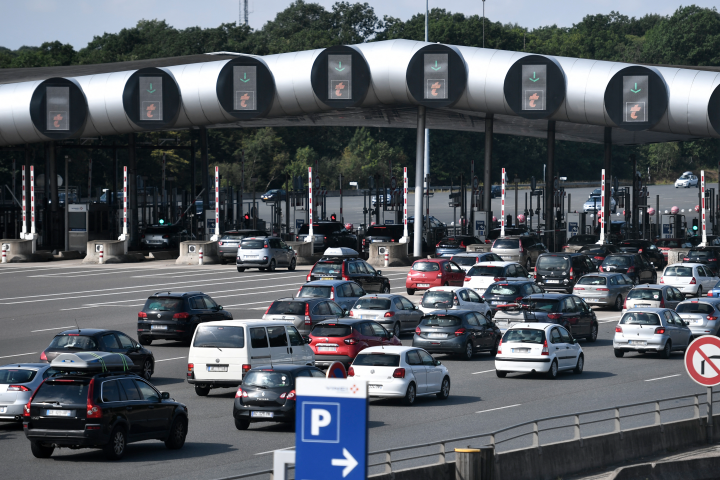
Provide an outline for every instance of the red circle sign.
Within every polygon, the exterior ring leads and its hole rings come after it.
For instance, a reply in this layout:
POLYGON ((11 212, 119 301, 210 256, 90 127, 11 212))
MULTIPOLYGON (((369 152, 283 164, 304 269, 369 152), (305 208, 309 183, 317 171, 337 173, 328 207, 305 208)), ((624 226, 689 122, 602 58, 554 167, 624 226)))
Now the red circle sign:
POLYGON ((700 385, 709 387, 720 385, 720 338, 713 336, 701 336, 691 343, 685 353, 684 364, 687 372, 691 378, 700 385))

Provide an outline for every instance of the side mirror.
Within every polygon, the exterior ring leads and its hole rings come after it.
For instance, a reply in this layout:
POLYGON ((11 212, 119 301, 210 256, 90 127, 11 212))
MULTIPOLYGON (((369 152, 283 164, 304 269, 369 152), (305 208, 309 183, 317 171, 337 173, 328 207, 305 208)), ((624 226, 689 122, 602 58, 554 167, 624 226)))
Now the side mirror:
POLYGON ((222 305, 218 305, 217 308, 219 310, 223 310, 223 306, 222 305))
POLYGON ((310 344, 312 341, 313 340, 309 337, 305 337, 307 338, 304 338, 304 343, 306 344, 310 344))
POLYGON ((574 338, 573 339, 573 344, 577 344, 578 342, 578 340, 574 338))
POLYGON ((165 400, 170 399, 170 393, 168 392, 161 392, 161 399, 165 400))
POLYGON ((348 315, 349 311, 347 309, 343 309, 343 317, 349 316, 348 315))
POLYGON ((434 360, 434 364, 437 366, 442 365, 440 361, 438 360, 434 360))
POLYGON ((380 270, 378 270, 375 272, 377 276, 381 276, 382 275, 382 271, 380 270))

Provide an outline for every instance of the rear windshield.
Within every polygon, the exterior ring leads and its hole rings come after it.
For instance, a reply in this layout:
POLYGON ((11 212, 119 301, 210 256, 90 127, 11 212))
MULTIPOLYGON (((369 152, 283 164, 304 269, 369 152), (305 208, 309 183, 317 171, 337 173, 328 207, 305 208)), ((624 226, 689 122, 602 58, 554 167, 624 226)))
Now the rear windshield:
POLYGON ((327 262, 317 263, 312 270, 312 274, 317 275, 327 275, 334 276, 341 275, 342 269, 342 261, 336 262, 327 262))
POLYGON ((448 245, 452 245, 453 246, 458 245, 462 242, 462 238, 450 237, 446 237, 442 239, 441 239, 439 243, 442 246, 448 245))
POLYGON ((17 369, 5 369, 0 371, 0 384, 20 384, 27 383, 33 380, 37 373, 37 370, 17 369))
POLYGON ((581 278, 578 282, 579 285, 607 285, 607 277, 596 276, 588 275, 590 276, 585 276, 581 278))
POLYGON ((608 253, 607 252, 604 248, 591 248, 583 247, 579 252, 589 256, 604 256, 608 253))
POLYGON ((519 239, 496 239, 492 247, 492 248, 497 249, 519 249, 519 239))
POLYGON ((222 241, 239 241, 246 237, 246 235, 236 234, 225 234, 219 239, 222 241))
POLYGON ((515 285, 505 284, 493 284, 486 290, 485 295, 517 295, 519 292, 519 287, 515 285))
POLYGON ((201 348, 244 348, 244 328, 231 326, 217 326, 201 325, 196 332, 193 346, 201 348))
POLYGON ((629 299, 652 300, 660 300, 662 295, 662 291, 658 289, 648 289, 644 288, 642 289, 634 289, 630 291, 627 298, 629 299))
POLYGON ((690 303, 682 303, 678 305, 675 309, 677 313, 690 313, 711 314, 714 312, 714 308, 712 305, 704 303, 688 302, 690 303))
POLYGON ((579 235, 581 236, 574 236, 569 239, 568 244, 569 245, 585 245, 590 243, 594 243, 597 241, 597 237, 591 236, 585 236, 579 235))
POLYGON ((359 366, 376 366, 395 367, 399 366, 401 356, 392 354, 373 353, 363 354, 362 353, 357 355, 352 365, 359 366))
POLYGON ((424 295, 422 299, 422 306, 426 307, 431 308, 435 307, 436 302, 439 308, 444 308, 446 303, 450 307, 452 307, 454 302, 455 296, 454 292, 432 291, 427 291, 424 295))
POLYGON ((549 270, 565 270, 569 269, 570 265, 570 261, 569 257, 559 256, 555 256, 551 255, 549 256, 540 256, 537 261, 536 265, 538 269, 549 270))
MULTIPOLYGON (((324 234, 328 234, 340 231, 343 227, 339 224, 313 224, 313 235, 324 234)), ((309 233, 309 225, 303 225, 299 231, 299 235, 305 234, 309 233)))
POLYGON ((265 388, 275 388, 290 387, 292 384, 292 378, 289 374, 281 372, 265 371, 250 371, 243 380, 243 385, 265 388))
POLYGON ((687 255, 687 257, 692 258, 703 259, 707 259, 713 256, 711 251, 690 251, 687 255))
POLYGON ((306 302, 290 301, 275 301, 268 310, 266 314, 275 314, 298 315, 304 315, 306 308, 306 302))
POLYGON ((177 228, 173 228, 153 227, 149 227, 144 230, 145 235, 146 234, 170 234, 177 233, 177 228))
POLYGON ((520 343, 543 344, 545 340, 545 333, 543 330, 533 329, 509 329, 502 338, 502 343, 520 343))
POLYGON ((147 299, 143 311, 167 311, 176 312, 181 310, 183 306, 183 302, 182 299, 176 298, 171 298, 153 297, 147 299))
POLYGON ((420 324, 424 326, 437 327, 451 327, 460 326, 462 322, 461 319, 455 316, 443 315, 427 315, 422 318, 420 324))
POLYGON ((53 338, 48 348, 63 348, 67 349, 90 350, 97 349, 97 344, 91 337, 79 335, 75 334, 76 335, 59 335, 53 338))
POLYGON ((658 315, 654 313, 644 312, 628 312, 621 318, 620 324, 639 325, 660 325, 660 320, 658 315))
POLYGON ((677 240, 659 240, 655 243, 657 247, 668 248, 679 248, 681 243, 677 240))
POLYGON ((556 299, 536 298, 524 298, 521 303, 528 305, 531 311, 537 311, 552 312, 557 311, 560 302, 556 299))
POLYGON ((56 402, 62 404, 87 404, 88 388, 89 382, 71 381, 73 382, 46 382, 41 385, 33 398, 33 403, 56 402))
POLYGON ((439 264, 434 262, 415 262, 412 267, 412 270, 417 271, 439 271, 439 264))
POLYGON ((486 265, 484 266, 478 266, 472 267, 469 271, 467 275, 470 276, 501 276, 503 272, 504 268, 503 266, 492 266, 486 265))
POLYGON ((353 309, 381 310, 389 310, 391 307, 391 303, 390 299, 384 298, 360 298, 354 306, 353 309))
POLYGON ((663 275, 666 276, 689 277, 693 276, 692 267, 676 266, 670 266, 672 267, 667 267, 663 275))
POLYGON ((631 257, 625 256, 609 256, 604 259, 603 265, 608 266, 627 267, 631 266, 631 257))
POLYGON ((401 224, 397 226, 373 226, 369 227, 366 233, 366 236, 380 236, 397 237, 401 237, 403 233, 404 228, 401 224))
POLYGON ((478 262, 478 257, 460 256, 453 256, 450 260, 454 262, 458 265, 469 266, 471 266, 478 262))
POLYGON ((333 324, 318 324, 312 329, 311 334, 316 337, 345 337, 351 334, 351 325, 333 324))
POLYGON ((243 249, 260 249, 265 248, 266 244, 264 240, 246 240, 241 243, 240 248, 243 249))
POLYGON ((304 285, 300 290, 297 296, 299 298, 330 298, 331 290, 331 286, 312 286, 304 285))

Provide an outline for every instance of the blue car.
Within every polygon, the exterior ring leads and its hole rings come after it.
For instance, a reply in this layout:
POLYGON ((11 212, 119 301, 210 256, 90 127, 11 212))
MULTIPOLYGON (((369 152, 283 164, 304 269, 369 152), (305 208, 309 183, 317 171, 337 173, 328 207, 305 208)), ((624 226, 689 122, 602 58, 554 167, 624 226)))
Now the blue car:
POLYGON ((356 282, 344 280, 321 280, 305 283, 299 290, 295 298, 327 298, 333 301, 342 308, 348 311, 352 309, 358 299, 367 294, 356 282))
POLYGON ((470 235, 457 235, 453 236, 448 236, 441 239, 436 246, 436 252, 435 250, 436 257, 451 257, 458 254, 465 253, 468 245, 485 243, 475 237, 470 235))
POLYGON ((720 298, 720 282, 719 282, 708 292, 707 296, 710 297, 720 298))

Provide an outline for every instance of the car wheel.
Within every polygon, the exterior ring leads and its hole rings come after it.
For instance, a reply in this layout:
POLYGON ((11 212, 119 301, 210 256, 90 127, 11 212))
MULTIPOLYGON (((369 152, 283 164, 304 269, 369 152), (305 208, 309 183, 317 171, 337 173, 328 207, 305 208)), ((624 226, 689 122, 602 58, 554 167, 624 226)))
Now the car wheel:
POLYGON ((297 259, 293 258, 290 263, 289 268, 288 266, 288 271, 294 271, 296 268, 296 260, 297 259))
POLYGON ((594 323, 591 327, 591 332, 589 336, 587 338, 588 342, 594 342, 597 340, 598 332, 598 325, 594 323))
POLYGON ((118 460, 122 458, 125 452, 127 441, 125 431, 122 427, 117 426, 113 430, 110 436, 110 441, 103 448, 104 453, 106 458, 110 460, 118 460))
POLYGON ((243 267, 237 267, 237 271, 240 273, 244 272, 245 270, 245 268, 243 267))
POLYGON ((410 384, 407 389, 406 394, 402 401, 404 405, 409 406, 413 405, 415 401, 416 397, 416 388, 414 383, 410 383, 410 384))
POLYGON ((235 418, 234 421, 236 429, 241 430, 246 430, 248 429, 250 425, 250 421, 246 419, 239 418, 235 418))
POLYGON ((387 294, 391 293, 390 292, 390 288, 389 284, 386 284, 383 288, 382 293, 387 294))
POLYGON ((173 422, 168 436, 165 442, 166 447, 170 449, 179 449, 183 447, 186 439, 187 431, 187 421, 184 417, 178 416, 173 422))
POLYGON ((614 305, 614 309, 617 311, 621 311, 623 308, 623 300, 622 295, 618 295, 618 297, 617 297, 614 305))
POLYGON ((151 361, 152 360, 147 359, 143 364, 141 375, 144 379, 150 381, 151 378, 153 373, 153 365, 151 361))
POLYGON ((400 325, 399 323, 395 323, 393 329, 393 335, 399 339, 401 331, 400 325))
POLYGON ((436 393, 438 399, 442 400, 446 400, 449 396, 450 388, 450 379, 447 377, 445 377, 442 382, 441 388, 440 392, 436 393))
POLYGON ((472 342, 468 341, 465 345, 463 353, 461 355, 462 360, 471 360, 473 356, 474 350, 472 342))
POLYGON ((668 340, 665 345, 663 349, 660 353, 661 358, 666 359, 670 358, 672 349, 671 341, 669 340, 668 340))
POLYGON ((46 446, 36 441, 31 441, 31 451, 34 457, 39 458, 49 458, 54 451, 55 447, 51 446, 46 446))
POLYGON ((145 336, 140 336, 139 339, 139 343, 142 345, 151 345, 153 340, 152 339, 145 336))
POLYGON ((210 391, 210 387, 209 387, 197 385, 195 387, 195 393, 199 396, 206 396, 208 395, 210 391))
POLYGON ((553 360, 549 369, 546 375, 548 379, 556 379, 558 374, 558 365, 557 360, 553 360))
POLYGON ((696 296, 699 298, 702 297, 703 291, 702 286, 699 286, 697 292, 696 296))
POLYGON ((407 288, 406 291, 407 289, 407 294, 410 295, 414 295, 416 290, 414 289, 407 288))
POLYGON ((576 366, 573 371, 576 374, 580 374, 583 372, 584 366, 584 356, 581 354, 578 358, 578 360, 576 366))
POLYGON ((625 352, 621 350, 615 349, 614 350, 614 354, 616 358, 621 358, 623 357, 625 352))
POLYGON ((499 348, 500 341, 499 337, 498 339, 496 339, 493 347, 490 353, 491 353, 491 356, 496 356, 499 348))
POLYGON ((504 378, 506 377, 508 372, 507 372, 496 370, 496 376, 499 378, 504 378))
POLYGON ((275 259, 272 259, 268 268, 268 271, 273 272, 274 272, 276 268, 276 264, 275 259))

